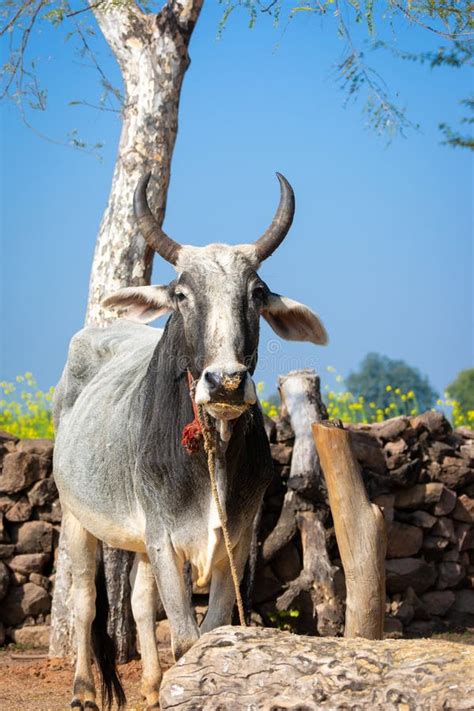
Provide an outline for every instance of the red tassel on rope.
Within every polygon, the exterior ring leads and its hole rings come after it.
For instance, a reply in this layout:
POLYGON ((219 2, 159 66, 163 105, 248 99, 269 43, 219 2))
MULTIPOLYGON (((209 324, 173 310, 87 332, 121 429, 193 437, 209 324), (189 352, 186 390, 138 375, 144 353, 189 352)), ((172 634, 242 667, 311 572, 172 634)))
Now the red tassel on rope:
POLYGON ((198 410, 193 395, 193 380, 191 372, 188 369, 188 381, 194 416, 194 420, 186 425, 183 429, 181 443, 189 455, 196 453, 199 450, 200 442, 203 436, 198 410))

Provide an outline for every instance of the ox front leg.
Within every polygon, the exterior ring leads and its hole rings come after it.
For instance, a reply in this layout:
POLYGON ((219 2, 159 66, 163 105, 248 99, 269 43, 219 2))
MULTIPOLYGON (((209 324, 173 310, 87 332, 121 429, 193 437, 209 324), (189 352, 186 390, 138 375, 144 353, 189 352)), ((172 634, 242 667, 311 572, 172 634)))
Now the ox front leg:
POLYGON ((92 672, 91 659, 91 625, 96 613, 95 604, 96 593, 95 588, 96 553, 97 539, 88 532, 71 513, 65 512, 62 524, 65 528, 65 538, 68 552, 71 560, 72 576, 72 588, 74 612, 76 648, 77 653, 71 707, 78 709, 93 709, 97 711, 95 686, 92 672))
POLYGON ((159 708, 159 691, 162 674, 159 659, 155 632, 158 592, 155 577, 147 555, 142 553, 136 555, 130 578, 132 589, 131 605, 138 632, 142 662, 142 676, 141 691, 147 702, 147 709, 159 708))
POLYGON ((176 662, 200 637, 199 629, 195 620, 189 592, 184 577, 184 561, 176 553, 167 534, 163 534, 160 538, 147 537, 147 552, 156 578, 159 594, 170 625, 172 650, 176 662))
MULTIPOLYGON (((236 599, 235 590, 230 569, 229 561, 227 556, 213 567, 208 610, 205 618, 201 626, 201 635, 220 626, 231 624, 233 610, 236 599)), ((240 542, 233 548, 234 559, 238 577, 241 582, 249 552, 252 535, 252 527, 242 535, 240 542)))

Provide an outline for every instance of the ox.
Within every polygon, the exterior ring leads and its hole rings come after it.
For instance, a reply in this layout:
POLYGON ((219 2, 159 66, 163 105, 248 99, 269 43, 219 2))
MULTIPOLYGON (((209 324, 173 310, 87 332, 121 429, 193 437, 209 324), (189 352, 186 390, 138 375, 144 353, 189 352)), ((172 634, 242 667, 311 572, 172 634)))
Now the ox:
POLYGON ((106 328, 87 327, 72 338, 65 369, 55 394, 54 411, 56 430, 54 473, 64 514, 64 535, 72 566, 77 659, 71 707, 97 709, 91 662, 91 644, 101 673, 104 701, 109 707, 115 695, 120 707, 125 701, 106 631, 103 562, 96 563, 97 541, 137 553, 131 575, 133 613, 137 626, 143 663, 142 692, 150 709, 157 706, 161 673, 155 638, 155 618, 159 594, 171 628, 172 650, 176 660, 205 632, 230 622, 235 598, 219 517, 211 494, 207 461, 202 446, 190 457, 181 443, 183 429, 193 418, 193 401, 205 409, 215 426, 221 451, 216 461, 217 484, 228 527, 237 573, 241 579, 249 552, 253 522, 272 472, 270 451, 252 377, 257 361, 260 315, 281 338, 325 344, 328 337, 318 317, 305 305, 271 292, 257 274, 258 266, 276 249, 290 229, 294 213, 294 193, 287 180, 279 174, 280 202, 271 225, 255 243, 233 246, 214 244, 201 248, 180 245, 165 234, 152 215, 146 197, 149 174, 140 181, 135 192, 134 209, 140 230, 148 245, 176 268, 177 278, 168 285, 123 288, 107 298, 103 304, 127 317, 106 328), (196 623, 183 571, 190 564, 196 586, 209 589, 209 609, 200 629, 196 623), (143 325, 166 313, 171 314, 163 331, 143 325))

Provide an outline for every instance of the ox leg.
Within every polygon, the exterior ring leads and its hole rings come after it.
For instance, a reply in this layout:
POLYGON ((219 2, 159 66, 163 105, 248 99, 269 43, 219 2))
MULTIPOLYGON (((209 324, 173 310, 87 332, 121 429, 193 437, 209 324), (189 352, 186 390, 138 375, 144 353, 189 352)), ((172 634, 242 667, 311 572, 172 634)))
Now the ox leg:
MULTIPOLYGON (((229 562, 227 556, 213 566, 210 590, 208 611, 205 618, 201 625, 201 635, 220 626, 231 624, 232 614, 236 599, 234 585, 232 579, 229 562)), ((233 551, 235 564, 239 580, 241 581, 249 553, 252 534, 251 526, 250 531, 243 534, 241 539, 233 551)))
POLYGON ((158 591, 152 567, 146 554, 137 553, 134 562, 130 577, 132 592, 131 602, 133 614, 137 627, 139 638, 142 662, 142 676, 141 691, 146 700, 148 708, 159 708, 159 691, 162 675, 159 659, 155 632, 156 616, 158 600, 158 591))
POLYGON ((95 580, 97 539, 88 532, 70 512, 66 512, 62 525, 66 527, 66 543, 72 566, 72 586, 75 626, 76 650, 77 655, 71 708, 88 709, 98 709, 96 702, 96 695, 91 662, 91 625, 96 613, 95 606, 95 580))
POLYGON ((184 560, 177 555, 168 536, 164 534, 157 542, 147 540, 147 552, 153 568, 157 583, 159 594, 170 625, 172 650, 176 662, 199 638, 199 629, 195 620, 191 601, 184 577, 184 560))

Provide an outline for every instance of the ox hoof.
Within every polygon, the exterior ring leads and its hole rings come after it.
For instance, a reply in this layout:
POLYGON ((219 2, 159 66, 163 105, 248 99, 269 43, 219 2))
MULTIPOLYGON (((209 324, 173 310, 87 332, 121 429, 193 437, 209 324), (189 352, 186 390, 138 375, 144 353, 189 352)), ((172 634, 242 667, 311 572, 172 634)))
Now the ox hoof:
POLYGON ((85 709, 81 700, 74 697, 70 704, 70 708, 73 709, 79 709, 79 711, 83 711, 85 709))
POLYGON ((86 701, 84 704, 84 709, 89 709, 93 711, 100 711, 100 710, 97 704, 93 701, 86 701))

